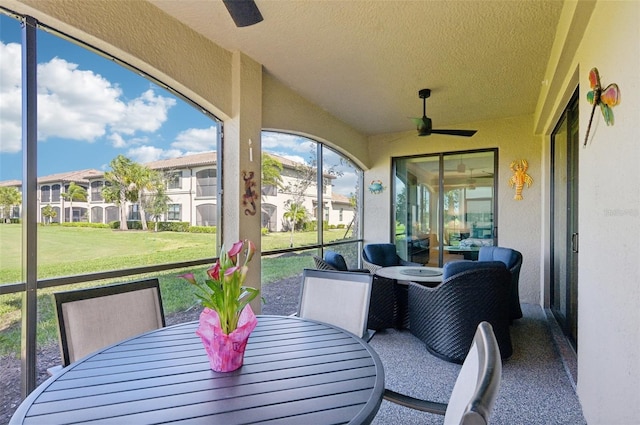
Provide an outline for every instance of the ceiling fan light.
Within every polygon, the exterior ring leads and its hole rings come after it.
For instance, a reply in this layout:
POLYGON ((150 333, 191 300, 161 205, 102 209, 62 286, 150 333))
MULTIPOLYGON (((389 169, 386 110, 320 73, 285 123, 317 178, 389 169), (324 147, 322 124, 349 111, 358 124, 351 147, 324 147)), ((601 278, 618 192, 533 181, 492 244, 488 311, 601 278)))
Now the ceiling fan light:
POLYGON ((457 168, 457 172, 462 173, 464 173, 466 170, 466 165, 462 162, 458 164, 457 168))

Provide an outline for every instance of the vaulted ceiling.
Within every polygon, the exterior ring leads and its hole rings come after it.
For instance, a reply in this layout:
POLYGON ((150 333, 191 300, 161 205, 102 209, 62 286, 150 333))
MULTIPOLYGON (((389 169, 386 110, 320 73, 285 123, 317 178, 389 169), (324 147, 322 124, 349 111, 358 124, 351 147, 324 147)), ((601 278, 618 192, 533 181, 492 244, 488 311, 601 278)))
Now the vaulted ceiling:
POLYGON ((237 28, 221 0, 147 0, 227 50, 240 50, 264 66, 265 70, 284 84, 346 123, 368 135, 407 131, 415 128, 409 117, 422 116, 422 103, 417 91, 423 88, 433 89, 427 102, 427 114, 433 121, 434 128, 452 128, 457 124, 534 113, 563 3, 557 0, 468 1, 330 0, 255 0, 265 20, 255 25, 237 28))

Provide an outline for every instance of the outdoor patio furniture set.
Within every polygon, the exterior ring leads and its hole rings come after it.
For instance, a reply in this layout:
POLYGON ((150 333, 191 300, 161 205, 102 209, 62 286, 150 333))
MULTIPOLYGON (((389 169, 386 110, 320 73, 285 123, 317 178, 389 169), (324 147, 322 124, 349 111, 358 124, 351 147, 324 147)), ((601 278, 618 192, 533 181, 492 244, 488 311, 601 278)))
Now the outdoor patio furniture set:
MULTIPOLYGON (((442 269, 429 268, 403 260, 397 254, 394 244, 368 244, 363 247, 362 257, 365 268, 373 274, 372 291, 370 300, 368 328, 375 330, 390 328, 409 329, 411 333, 423 341, 430 353, 451 362, 462 363, 466 357, 478 324, 483 321, 491 322, 500 348, 502 358, 509 358, 513 351, 510 334, 510 323, 522 316, 519 300, 518 284, 523 254, 511 248, 488 246, 480 247, 477 261, 467 260, 457 260, 446 263, 442 269), (382 276, 381 268, 406 266, 406 279, 400 280, 382 276), (432 271, 441 269, 441 279, 420 279, 415 276, 421 271, 432 271)), ((324 261, 316 256, 316 267, 331 270, 354 271, 362 273, 363 269, 349 270, 343 257, 332 251, 326 251, 324 261)))

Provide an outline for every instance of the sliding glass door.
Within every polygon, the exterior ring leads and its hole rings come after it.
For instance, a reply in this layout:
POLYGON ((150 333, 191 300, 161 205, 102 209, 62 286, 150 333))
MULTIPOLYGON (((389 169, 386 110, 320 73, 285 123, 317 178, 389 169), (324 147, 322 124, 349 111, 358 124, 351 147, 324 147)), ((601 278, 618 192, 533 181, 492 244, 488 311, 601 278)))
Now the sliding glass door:
POLYGON ((394 239, 400 256, 405 259, 431 266, 439 266, 453 259, 476 259, 479 246, 495 244, 497 225, 495 218, 496 204, 495 198, 496 184, 494 176, 497 169, 497 149, 487 150, 444 153, 393 159, 394 180, 392 196, 393 200, 394 239))

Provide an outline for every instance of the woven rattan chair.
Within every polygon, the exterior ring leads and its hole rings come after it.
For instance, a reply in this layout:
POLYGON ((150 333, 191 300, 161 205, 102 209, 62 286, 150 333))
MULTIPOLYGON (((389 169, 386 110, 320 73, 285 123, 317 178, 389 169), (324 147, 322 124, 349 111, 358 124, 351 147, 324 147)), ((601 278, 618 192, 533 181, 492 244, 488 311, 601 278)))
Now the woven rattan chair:
POLYGON ((477 262, 469 261, 471 269, 446 277, 441 284, 433 288, 426 287, 415 283, 410 283, 408 296, 410 328, 411 333, 424 342, 429 352, 445 360, 461 364, 466 356, 478 324, 483 321, 489 322, 493 327, 503 359, 510 357, 513 352, 509 328, 509 296, 511 276, 503 263, 497 262, 487 267, 477 267, 477 262))
POLYGON ((480 248, 478 255, 478 261, 503 261, 511 273, 510 308, 510 318, 512 321, 523 317, 519 299, 519 276, 523 260, 523 256, 519 251, 509 248, 501 247, 488 246, 480 248))
POLYGON ((447 404, 419 399, 386 389, 384 395, 385 399, 394 403, 420 411, 444 415, 444 424, 467 425, 484 425, 488 424, 500 388, 502 367, 499 347, 490 324, 482 321, 478 326, 473 338, 472 343, 459 374, 447 404))
POLYGON ((374 265, 381 267, 398 266, 422 266, 422 264, 404 260, 397 254, 395 245, 390 243, 383 243, 379 244, 367 244, 363 247, 362 256, 365 267, 371 270, 371 266, 374 265))
POLYGON ((321 270, 331 270, 336 271, 337 269, 332 266, 328 263, 318 256, 314 255, 313 258, 316 268, 316 269, 321 270))

